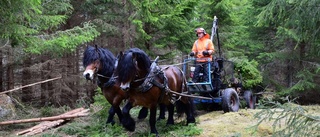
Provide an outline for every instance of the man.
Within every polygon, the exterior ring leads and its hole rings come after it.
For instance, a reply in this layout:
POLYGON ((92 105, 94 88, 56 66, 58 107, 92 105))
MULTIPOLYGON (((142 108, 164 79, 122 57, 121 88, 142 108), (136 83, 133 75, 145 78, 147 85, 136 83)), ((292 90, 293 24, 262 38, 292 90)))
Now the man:
POLYGON ((209 81, 208 74, 209 76, 208 65, 207 61, 212 61, 212 55, 214 52, 214 46, 211 40, 210 39, 210 35, 206 33, 204 29, 202 28, 197 28, 195 31, 198 38, 194 43, 192 49, 192 53, 191 51, 190 56, 196 56, 196 64, 194 74, 192 80, 194 82, 199 82, 199 74, 202 69, 203 71, 203 79, 206 83, 207 82, 209 81))

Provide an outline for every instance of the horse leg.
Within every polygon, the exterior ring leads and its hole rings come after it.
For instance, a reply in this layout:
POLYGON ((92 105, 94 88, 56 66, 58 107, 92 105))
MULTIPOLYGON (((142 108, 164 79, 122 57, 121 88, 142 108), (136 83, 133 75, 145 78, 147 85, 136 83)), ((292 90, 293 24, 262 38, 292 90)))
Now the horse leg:
POLYGON ((168 116, 167 125, 173 125, 174 123, 173 114, 174 116, 174 105, 173 104, 169 104, 167 107, 168 111, 168 116))
POLYGON ((119 106, 115 107, 114 106, 114 110, 118 117, 120 122, 122 121, 123 115, 119 106))
POLYGON ((138 119, 145 119, 147 117, 148 113, 148 108, 144 107, 143 106, 139 112, 138 119))
POLYGON ((158 136, 158 132, 157 132, 156 128, 155 124, 156 126, 156 116, 157 106, 154 106, 150 108, 149 124, 150 125, 151 133, 152 134, 156 134, 156 136, 158 136))
POLYGON ((130 109, 133 107, 131 102, 127 101, 127 102, 123 108, 122 110, 123 118, 121 121, 122 125, 128 130, 130 131, 134 131, 135 129, 135 122, 133 118, 131 117, 130 113, 130 109))
POLYGON ((194 110, 193 101, 189 99, 188 98, 188 102, 189 103, 185 104, 186 108, 185 113, 187 116, 187 124, 191 123, 195 123, 194 111, 196 110, 194 110))
POLYGON ((165 119, 165 115, 166 107, 164 104, 159 104, 160 109, 160 113, 158 119, 158 120, 165 119))
POLYGON ((109 115, 106 122, 107 124, 110 123, 113 125, 115 124, 114 117, 115 113, 114 108, 112 105, 111 108, 110 107, 108 114, 109 112, 109 115))

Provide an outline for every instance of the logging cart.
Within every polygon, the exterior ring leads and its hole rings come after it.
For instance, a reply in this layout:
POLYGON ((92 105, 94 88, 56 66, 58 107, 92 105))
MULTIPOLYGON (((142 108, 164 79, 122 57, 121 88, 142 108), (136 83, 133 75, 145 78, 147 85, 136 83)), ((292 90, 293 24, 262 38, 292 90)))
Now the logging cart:
POLYGON ((212 41, 216 33, 217 38, 219 57, 213 57, 212 61, 208 61, 207 64, 202 66, 208 66, 205 68, 203 67, 202 69, 208 69, 209 75, 208 74, 209 80, 207 81, 203 81, 203 73, 200 72, 199 79, 200 82, 195 83, 191 81, 195 69, 195 65, 200 65, 196 62, 196 58, 189 57, 184 59, 183 66, 183 70, 187 80, 188 80, 187 85, 189 94, 196 96, 200 96, 202 98, 194 98, 194 104, 200 104, 205 105, 214 104, 213 106, 220 108, 225 112, 235 112, 239 110, 240 106, 240 100, 244 100, 246 107, 251 109, 255 109, 255 98, 251 90, 244 90, 243 85, 242 78, 240 72, 234 70, 234 62, 225 59, 221 57, 221 53, 219 39, 217 23, 217 19, 215 16, 213 23, 211 38, 212 41))

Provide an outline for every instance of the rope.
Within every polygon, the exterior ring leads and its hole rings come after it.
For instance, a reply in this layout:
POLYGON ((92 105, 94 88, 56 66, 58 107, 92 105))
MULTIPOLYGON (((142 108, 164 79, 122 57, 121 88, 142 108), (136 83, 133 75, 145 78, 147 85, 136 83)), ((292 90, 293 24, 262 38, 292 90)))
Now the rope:
POLYGON ((186 61, 186 62, 174 64, 168 65, 161 65, 164 66, 176 66, 186 64, 192 62, 190 61, 186 61))
POLYGON ((205 99, 212 100, 212 98, 200 96, 193 95, 185 94, 187 92, 182 93, 179 93, 175 91, 170 90, 172 89, 168 89, 166 90, 174 94, 186 97, 197 98, 201 99, 205 99))
MULTIPOLYGON (((96 74, 97 76, 109 79, 112 78, 112 76, 110 77, 105 76, 100 74, 96 74)), ((115 78, 116 78, 118 77, 113 77, 115 78)))

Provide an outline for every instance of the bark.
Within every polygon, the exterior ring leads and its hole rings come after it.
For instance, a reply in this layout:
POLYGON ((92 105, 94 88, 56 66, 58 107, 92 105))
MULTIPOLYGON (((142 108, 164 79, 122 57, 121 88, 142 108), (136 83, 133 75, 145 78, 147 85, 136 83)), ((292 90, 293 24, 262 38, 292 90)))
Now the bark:
POLYGON ((8 63, 7 69, 6 73, 7 71, 6 77, 7 75, 7 89, 10 90, 8 89, 13 89, 14 87, 14 77, 13 68, 14 70, 13 63, 14 62, 13 55, 13 50, 14 49, 10 48, 9 47, 7 57, 8 61, 7 59, 8 63))
POLYGON ((3 83, 3 78, 4 68, 2 60, 3 60, 2 50, 0 50, 0 71, 1 69, 0 74, 0 94, 3 90, 4 92, 3 83))
POLYGON ((22 123, 39 122, 44 121, 51 121, 63 119, 68 119, 72 118, 88 116, 89 114, 89 109, 79 108, 80 109, 76 109, 61 115, 49 117, 35 118, 30 119, 16 120, 0 122, 0 125, 2 125, 15 124, 22 123))
POLYGON ((300 45, 300 54, 299 67, 301 69, 303 67, 302 60, 304 60, 306 52, 306 48, 305 50, 306 46, 306 43, 304 42, 303 41, 300 45))
MULTIPOLYGON (((287 74, 286 72, 287 78, 286 76, 287 80, 287 87, 292 87, 293 83, 293 79, 294 67, 294 62, 296 62, 292 59, 287 59, 287 74)), ((287 43, 289 47, 288 52, 290 52, 291 55, 294 55, 295 54, 294 47, 294 43, 292 41, 288 41, 287 43)))
MULTIPOLYGON (((32 77, 32 75, 29 69, 30 64, 31 66, 32 60, 31 62, 31 57, 27 57, 24 61, 23 63, 22 80, 22 85, 26 85, 30 84, 32 77)), ((22 88, 22 97, 21 95, 22 102, 28 102, 33 99, 32 92, 32 88, 30 87, 24 87, 26 88, 22 88)))
MULTIPOLYGON (((45 121, 31 128, 18 132, 17 135, 23 135, 21 134, 28 135, 34 135, 42 132, 51 128, 57 127, 58 126, 70 120, 64 119, 58 119, 54 121, 45 121)), ((90 110, 89 109, 79 108, 74 110, 73 110, 58 116, 67 116, 83 114, 88 114, 86 113, 90 110)))

